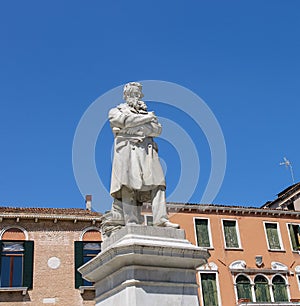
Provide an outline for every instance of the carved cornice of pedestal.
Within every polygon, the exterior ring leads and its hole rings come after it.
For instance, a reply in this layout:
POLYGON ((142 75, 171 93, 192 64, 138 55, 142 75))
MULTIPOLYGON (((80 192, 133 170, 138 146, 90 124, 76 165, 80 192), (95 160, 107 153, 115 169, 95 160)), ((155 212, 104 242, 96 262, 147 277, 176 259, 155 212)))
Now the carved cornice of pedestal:
POLYGON ((184 238, 184 231, 168 228, 164 228, 144 226, 126 226, 117 232, 109 238, 107 238, 103 244, 103 251, 96 257, 83 266, 79 268, 79 272, 82 273, 83 277, 88 280, 94 282, 107 276, 110 275, 122 267, 131 265, 135 265, 151 267, 157 267, 189 269, 194 269, 206 263, 210 254, 205 250, 192 244, 184 238))

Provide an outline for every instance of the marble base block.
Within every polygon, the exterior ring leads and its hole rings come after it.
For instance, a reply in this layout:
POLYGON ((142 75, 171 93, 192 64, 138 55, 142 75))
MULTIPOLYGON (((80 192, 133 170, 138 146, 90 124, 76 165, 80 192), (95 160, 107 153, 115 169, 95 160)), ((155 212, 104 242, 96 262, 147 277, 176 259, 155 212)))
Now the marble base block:
POLYGON ((185 239, 184 231, 175 229, 145 226, 126 226, 115 233, 104 241, 102 250, 95 258, 78 269, 85 279, 95 283, 96 295, 96 306, 118 305, 127 306, 159 306, 163 305, 182 306, 194 306, 199 305, 198 298, 198 286, 196 282, 196 268, 206 263, 209 256, 207 251, 193 245, 185 239))

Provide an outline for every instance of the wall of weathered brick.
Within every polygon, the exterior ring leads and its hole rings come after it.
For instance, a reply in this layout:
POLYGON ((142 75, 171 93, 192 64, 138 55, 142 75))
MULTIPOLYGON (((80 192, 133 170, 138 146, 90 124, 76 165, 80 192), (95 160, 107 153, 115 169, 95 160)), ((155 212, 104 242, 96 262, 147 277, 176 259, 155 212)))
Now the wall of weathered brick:
POLYGON ((75 223, 71 221, 58 221, 55 224, 53 220, 41 220, 37 221, 20 219, 18 223, 14 220, 10 220, 4 219, 0 226, 0 231, 7 226, 12 226, 17 225, 22 227, 28 232, 29 240, 34 240, 34 258, 33 289, 29 291, 24 297, 21 292, 11 293, 6 293, 0 292, 0 304, 10 306, 33 305, 31 306, 48 305, 73 306, 91 306, 95 304, 93 301, 94 292, 86 292, 82 295, 79 289, 75 289, 74 262, 74 241, 79 241, 83 230, 88 227, 95 226, 90 222, 79 221, 75 223), (60 264, 58 268, 54 269, 48 266, 48 260, 53 257, 60 259, 60 264))

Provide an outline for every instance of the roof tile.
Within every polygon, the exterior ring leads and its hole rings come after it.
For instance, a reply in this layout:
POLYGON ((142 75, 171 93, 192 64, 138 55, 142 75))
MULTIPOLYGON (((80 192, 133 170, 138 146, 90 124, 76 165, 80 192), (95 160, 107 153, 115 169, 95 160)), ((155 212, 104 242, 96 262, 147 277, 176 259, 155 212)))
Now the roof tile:
POLYGON ((82 216, 91 217, 93 216, 98 217, 102 216, 102 214, 98 212, 90 211, 85 209, 75 208, 40 208, 18 207, 1 207, 0 205, 0 214, 3 213, 14 213, 35 214, 39 214, 60 215, 65 215, 82 216))

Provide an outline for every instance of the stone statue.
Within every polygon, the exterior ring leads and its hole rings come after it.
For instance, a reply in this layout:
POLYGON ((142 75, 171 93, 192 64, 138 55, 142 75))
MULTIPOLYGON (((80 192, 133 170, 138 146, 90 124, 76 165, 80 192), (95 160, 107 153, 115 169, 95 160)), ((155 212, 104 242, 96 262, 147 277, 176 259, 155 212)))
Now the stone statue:
POLYGON ((127 224, 143 224, 143 219, 141 215, 142 202, 152 202, 153 222, 154 226, 179 228, 178 224, 171 223, 168 219, 166 207, 166 200, 165 191, 166 187, 164 175, 158 156, 158 150, 157 145, 152 138, 160 135, 162 128, 154 113, 147 110, 147 106, 145 102, 140 99, 143 98, 142 85, 136 82, 132 82, 124 85, 123 97, 126 102, 110 110, 109 115, 110 124, 115 138, 114 143, 114 157, 113 161, 110 192, 114 200, 111 211, 104 215, 102 225, 102 232, 108 236, 114 231, 127 224))

